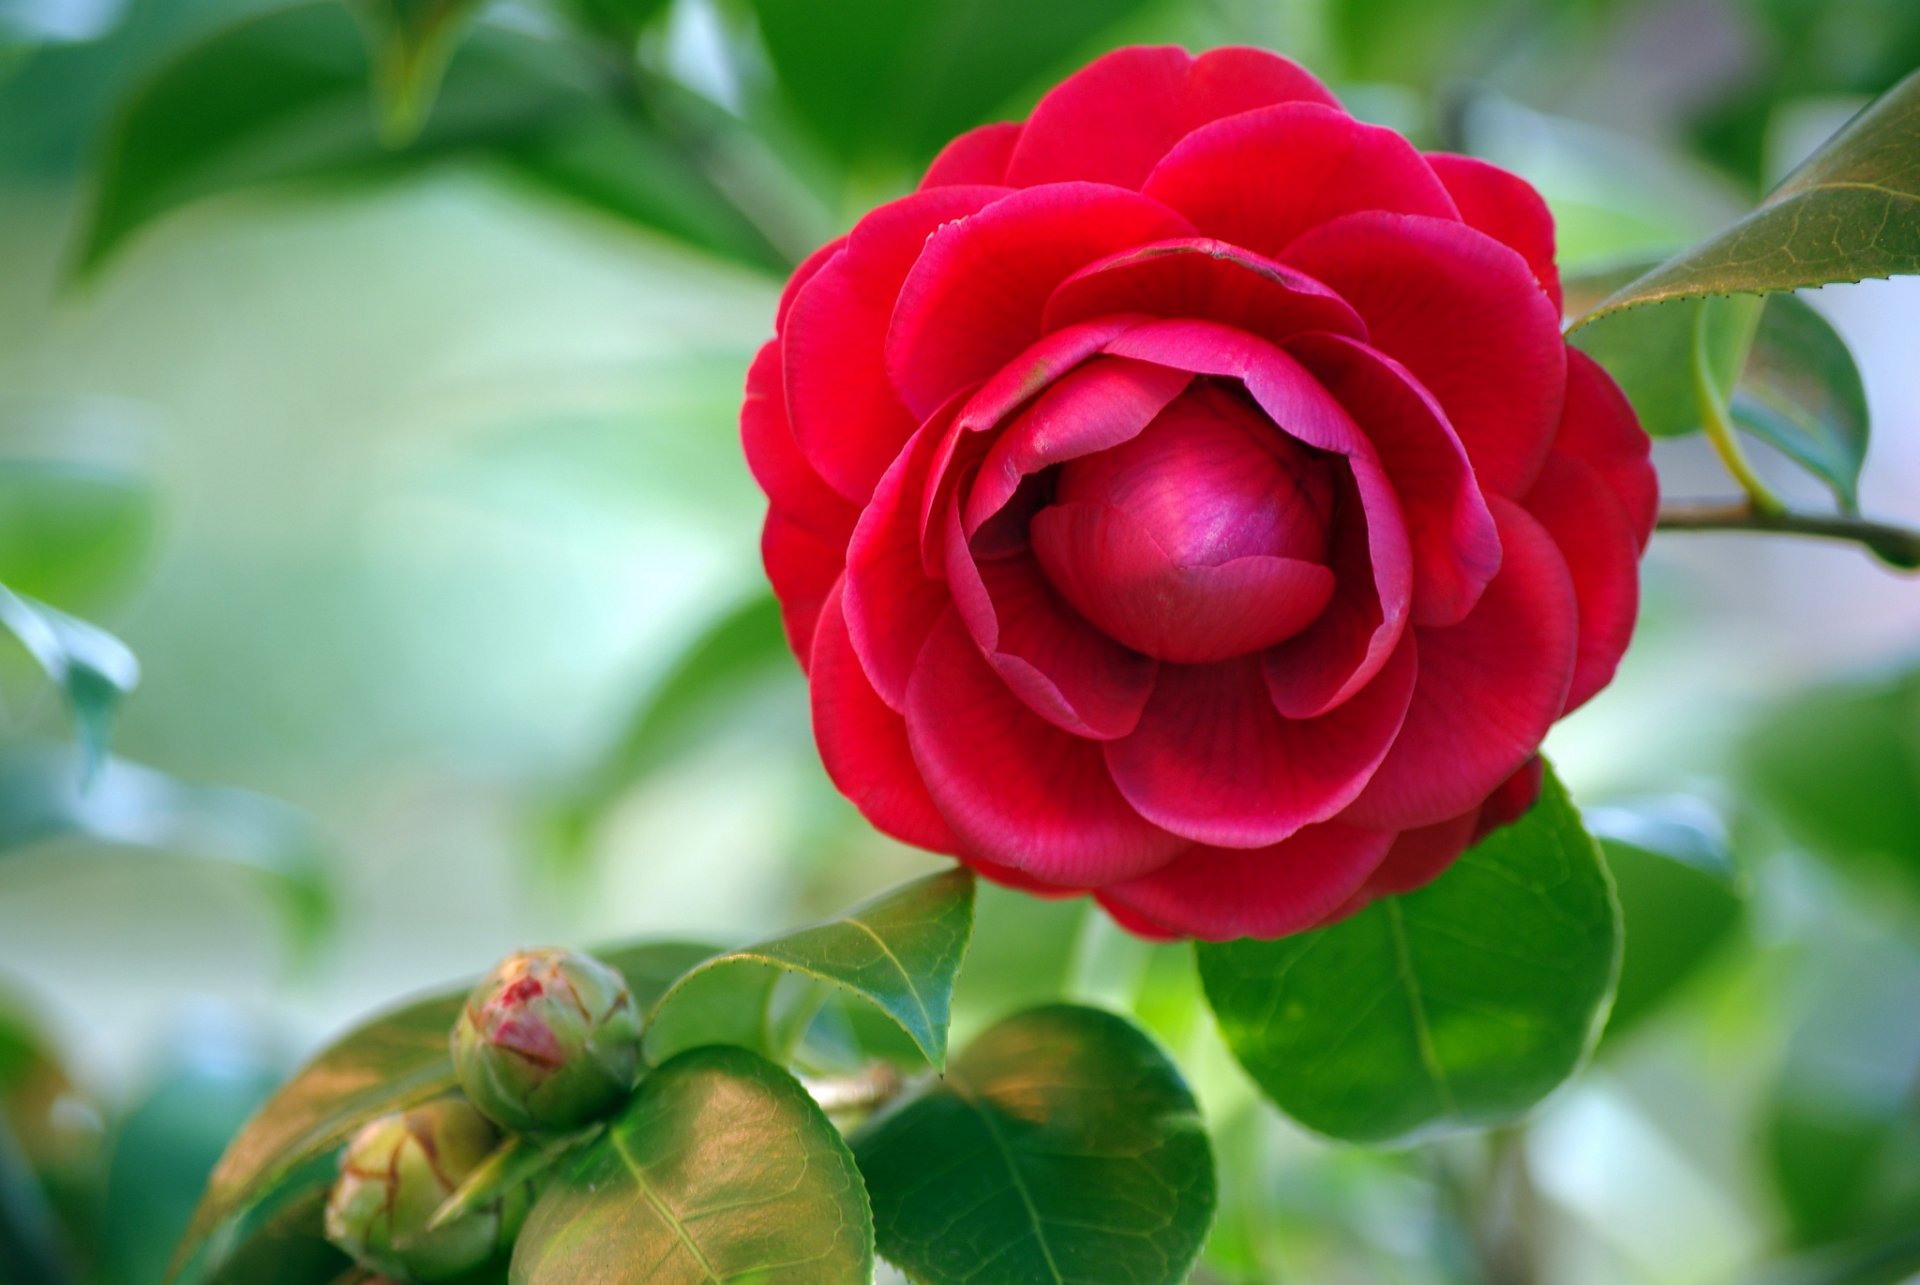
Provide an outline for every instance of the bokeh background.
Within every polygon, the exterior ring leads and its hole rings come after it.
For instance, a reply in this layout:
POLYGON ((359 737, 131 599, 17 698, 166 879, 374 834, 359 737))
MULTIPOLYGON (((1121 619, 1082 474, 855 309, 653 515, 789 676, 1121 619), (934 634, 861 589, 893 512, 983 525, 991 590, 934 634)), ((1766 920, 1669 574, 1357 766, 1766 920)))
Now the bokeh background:
MULTIPOLYGON (((1023 112, 1051 80, 1108 47, 1139 41, 1266 44, 1306 62, 1360 115, 1525 173, 1555 205, 1568 272, 1654 259, 1731 220, 1850 113, 1920 64, 1920 5, 1896 0, 501 0, 453 41, 442 96, 410 145, 403 106, 375 103, 368 53, 399 28, 430 32, 453 6, 431 0, 0 0, 0 584, 114 631, 143 669, 113 732, 114 760, 85 787, 67 706, 20 646, 0 635, 0 1097, 13 1145, 85 1246, 87 1281, 155 1283, 203 1174, 240 1120, 299 1058, 363 1013, 528 945, 668 934, 729 942, 784 928, 935 865, 868 832, 816 765, 798 671, 782 649, 756 561, 761 502, 736 447, 738 387, 791 262, 897 191, 955 129, 1023 112)), ((1556 733, 1549 751, 1611 845, 1628 920, 1622 1007, 1591 1068, 1521 1132, 1391 1153, 1325 1147, 1259 1107, 1210 1032, 1182 954, 1135 945, 1081 908, 986 891, 957 1021, 965 1032, 1027 1000, 1066 993, 1135 1009, 1178 1052, 1218 1129, 1228 1199, 1198 1280, 1246 1282, 1787 1282, 1899 1280, 1920 1265, 1920 590, 1850 546, 1674 533, 1654 541, 1639 637, 1616 685, 1556 733), (1690 835, 1691 866, 1634 852, 1649 815, 1690 835)), ((1853 345, 1876 427, 1861 497, 1868 513, 1920 524, 1920 281, 1834 286, 1805 296, 1853 345)), ((1670 496, 1732 494, 1702 442, 1659 445, 1670 496)), ((1812 506, 1820 488, 1756 447, 1767 475, 1812 506)))

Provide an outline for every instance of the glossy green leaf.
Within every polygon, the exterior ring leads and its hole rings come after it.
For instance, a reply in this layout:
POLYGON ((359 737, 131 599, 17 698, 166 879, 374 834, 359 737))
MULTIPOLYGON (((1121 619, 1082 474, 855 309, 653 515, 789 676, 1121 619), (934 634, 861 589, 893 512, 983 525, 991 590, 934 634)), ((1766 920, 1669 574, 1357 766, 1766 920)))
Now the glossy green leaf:
POLYGON ((1733 419, 1740 428, 1778 450, 1827 483, 1845 511, 1857 511, 1859 479, 1869 442, 1869 412, 1862 378, 1848 346, 1826 319, 1796 296, 1782 294, 1768 300, 1732 406, 1733 419))
POLYGON ((1385 899, 1334 925, 1275 941, 1246 940, 1197 946, 1206 993, 1230 1049, 1264 1093, 1295 1121, 1336 1138, 1373 1143, 1407 1140, 1461 1127, 1483 1127, 1518 1118, 1573 1073, 1592 1046, 1612 994, 1620 953, 1619 915, 1605 865, 1560 782, 1549 771, 1539 801, 1524 818, 1481 841, 1436 882, 1408 895, 1385 899))
POLYGON ((1643 304, 1732 293, 1785 291, 1831 283, 1920 272, 1920 72, 1915 72, 1859 114, 1787 177, 1754 212, 1718 235, 1686 251, 1619 289, 1583 318, 1585 322, 1643 304))
POLYGON ((28 747, 0 755, 0 861, 71 839, 85 847, 63 846, 62 851, 139 851, 228 866, 262 877, 280 903, 299 948, 309 945, 331 920, 334 904, 320 839, 306 815, 278 800, 239 789, 187 784, 152 769, 110 757, 91 775, 70 751, 28 747))
POLYGON ((923 162, 957 133, 1002 111, 1019 111, 1015 96, 1097 48, 1100 34, 1147 5, 1147 0, 1056 0, 1040 5, 1024 0, 843 0, 825 5, 806 0, 749 0, 783 90, 807 123, 841 154, 850 158, 923 162))
POLYGON ((1755 807, 1776 818, 1794 841, 1844 869, 1874 879, 1890 878, 1910 889, 1920 889, 1920 674, 1826 686, 1782 701, 1756 719, 1741 752, 1742 771, 1755 807))
POLYGON ((873 1228, 859 1174, 844 1141, 802 1087, 781 1069, 740 1048, 710 1047, 683 1053, 647 1076, 627 1109, 610 1124, 607 1134, 551 1179, 519 1235, 511 1268, 512 1285, 700 1285, 723 1281, 790 1282, 794 1285, 864 1285, 873 1271, 873 1228))
POLYGON ((957 1285, 990 1281, 1151 1285, 1184 1282, 1206 1237, 1216 1202, 1214 1165, 1205 1127, 1180 1072, 1151 1040, 1124 1019, 1096 1009, 1058 1005, 1028 1010, 996 1025, 968 1046, 940 1078, 854 1135, 854 1151, 871 1195, 879 1253, 925 1285, 957 1285))
POLYGON ((952 992, 971 933, 975 879, 969 870, 955 869, 908 883, 830 920, 755 945, 717 955, 683 976, 663 995, 650 1016, 645 1044, 649 1058, 660 1062, 685 1049, 709 1043, 739 1044, 782 1062, 797 1042, 823 993, 817 984, 794 993, 784 984, 787 974, 840 988, 879 1008, 911 1038, 923 1057, 936 1069, 945 1061, 952 992))
POLYGON ((106 143, 97 194, 80 247, 79 268, 93 270, 137 230, 172 210, 214 194, 286 182, 337 182, 416 171, 423 159, 460 155, 488 160, 541 189, 661 231, 719 254, 771 270, 788 263, 684 150, 664 144, 644 120, 616 115, 589 66, 561 45, 527 33, 482 24, 460 45, 448 67, 432 112, 412 143, 400 149, 382 142, 369 101, 369 66, 364 42, 344 6, 328 0, 282 8, 221 31, 178 57, 124 102, 106 143), (575 143, 624 130, 634 147, 580 149, 575 143))
MULTIPOLYGON (((1654 437, 1670 437, 1700 431, 1703 422, 1700 398, 1700 374, 1704 371, 1725 397, 1748 354, 1756 326, 1750 305, 1734 305, 1725 300, 1690 300, 1608 317, 1572 333, 1571 342, 1599 362, 1626 392, 1644 429, 1654 437)), ((1587 287, 1576 281, 1569 286, 1577 292, 1587 287)), ((1619 274, 1605 274, 1599 280, 1613 279, 1619 274)))
POLYGON ((599 828, 618 801, 715 725, 728 710, 758 695, 767 679, 802 680, 785 638, 778 605, 770 593, 759 593, 720 617, 700 633, 664 676, 639 700, 614 746, 585 775, 580 785, 548 810, 544 825, 551 853, 564 869, 578 869, 584 862, 599 828))
POLYGON ((105 759, 112 723, 120 702, 139 683, 139 664, 131 651, 119 640, 102 629, 17 594, 0 583, 0 626, 13 634, 65 696, 74 721, 89 780, 105 759))
POLYGON ((1625 933, 1621 974, 1604 1038, 1614 1040, 1664 1004, 1728 944, 1744 920, 1744 880, 1735 866, 1725 830, 1706 807, 1694 800, 1666 799, 1588 811, 1585 820, 1600 842, 1615 883, 1625 933))
MULTIPOLYGON (((449 1048, 449 1032, 469 989, 463 986, 414 1002, 362 1025, 322 1052, 275 1094, 231 1143, 208 1184, 191 1225, 176 1255, 175 1281, 192 1282, 217 1279, 233 1256, 245 1251, 265 1204, 298 1198, 301 1183, 293 1180, 297 1173, 323 1185, 331 1181, 330 1156, 360 1125, 378 1116, 452 1092, 456 1086, 449 1048)), ((710 947, 685 942, 651 942, 596 953, 621 972, 641 1005, 653 1003, 682 971, 710 954, 710 947)))

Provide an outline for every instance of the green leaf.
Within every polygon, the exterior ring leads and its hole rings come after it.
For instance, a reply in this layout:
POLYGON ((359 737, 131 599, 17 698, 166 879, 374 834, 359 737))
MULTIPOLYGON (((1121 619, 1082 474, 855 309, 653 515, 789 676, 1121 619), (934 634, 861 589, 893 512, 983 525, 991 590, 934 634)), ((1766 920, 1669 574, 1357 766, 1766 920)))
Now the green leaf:
POLYGON ((415 172, 425 159, 460 156, 484 159, 541 188, 753 266, 782 270, 788 262, 684 151, 670 146, 644 120, 616 114, 590 67, 567 47, 525 32, 479 24, 451 58, 433 112, 406 148, 384 144, 370 108, 368 53, 349 13, 333 0, 279 9, 218 33, 180 55, 123 102, 106 141, 96 198, 80 243, 79 270, 93 271, 133 233, 172 210, 216 194, 296 181, 311 185, 415 172), (577 146, 625 130, 631 147, 577 146))
POLYGON ((606 1126, 597 1124, 557 1138, 539 1139, 526 1135, 511 1135, 449 1195, 430 1220, 429 1231, 462 1218, 474 1208, 490 1205, 546 1171, 570 1153, 600 1137, 606 1126))
MULTIPOLYGON (((155 523, 155 499, 148 481, 125 469, 91 462, 10 457, 0 461, 0 581, 18 593, 75 613, 97 610, 128 585, 148 548, 155 523)), ((90 425, 80 411, 70 411, 45 427, 64 439, 125 425, 90 425)), ((10 428, 16 414, 0 411, 10 428)))
POLYGON ((1920 72, 1915 72, 1869 106, 1813 153, 1766 198, 1759 208, 1723 232, 1686 251, 1616 291, 1584 317, 1578 325, 1642 304, 1733 293, 1785 291, 1831 283, 1920 272, 1920 72))
POLYGON ((123 643, 103 630, 15 593, 0 584, 0 625, 14 635, 66 697, 82 748, 88 781, 105 760, 113 719, 121 700, 138 684, 140 670, 135 656, 123 643))
POLYGON ((988 1030, 955 1059, 945 1076, 857 1132, 852 1143, 871 1197, 879 1252, 916 1280, 932 1285, 993 1281, 1149 1285, 1184 1281, 1206 1237, 1216 1204, 1214 1164, 1204 1124, 1176 1066, 1136 1027, 1111 1013, 1058 1004, 1025 1011, 988 1030))
POLYGON ((0 1259, 12 1274, 18 1272, 18 1285, 72 1285, 78 1278, 68 1259, 67 1248, 53 1208, 16 1138, 6 1114, 0 1111, 0 1259))
POLYGON ((1674 995, 1734 937, 1744 917, 1744 881, 1734 863, 1725 830, 1711 812, 1693 800, 1667 799, 1588 811, 1586 821, 1600 842, 1615 883, 1624 931, 1624 951, 1620 976, 1604 1039, 1615 1040, 1674 995))
POLYGON ((670 8, 670 0, 564 0, 565 7, 587 28, 623 46, 628 45, 670 8))
POLYGON ((789 973, 850 992, 882 1011, 911 1038, 922 1056, 936 1069, 944 1063, 953 987, 971 934, 975 879, 969 870, 955 869, 908 883, 858 906, 839 917, 755 945, 717 955, 684 975, 661 997, 649 1018, 645 1049, 656 1063, 688 1048, 711 1043, 736 1044, 784 1062, 825 992, 819 985, 804 987, 802 995, 784 995, 782 982, 789 973))
POLYGON ((647 691, 631 714, 617 742, 585 776, 580 786, 549 808, 543 824, 552 854, 564 869, 579 870, 601 825, 617 801, 672 760, 723 717, 725 711, 756 696, 765 680, 775 678, 801 680, 785 638, 778 603, 770 593, 759 593, 721 616, 696 637, 660 681, 647 691))
POLYGON ((383 139, 396 145, 414 138, 426 120, 456 42, 468 18, 479 6, 480 0, 346 0, 366 30, 372 47, 375 89, 382 109, 381 128, 383 139))
POLYGON ((1795 296, 1784 294, 1769 298, 1732 406, 1733 419, 1739 427, 1786 455, 1830 486, 1844 511, 1857 512, 1859 479, 1868 447, 1869 427, 1868 406, 1861 376, 1846 343, 1819 313, 1795 296))
POLYGON ((275 799, 234 788, 186 784, 150 768, 110 757, 91 775, 65 751, 24 748, 0 756, 0 859, 20 855, 41 845, 65 839, 80 839, 107 848, 149 852, 230 866, 263 876, 280 903, 299 947, 308 947, 330 922, 334 905, 321 842, 307 815, 275 799))
POLYGON ((1479 842, 1434 884, 1404 896, 1385 899, 1334 925, 1275 941, 1246 940, 1197 946, 1204 987, 1230 1049, 1265 1094, 1294 1120, 1335 1138, 1372 1143, 1409 1140, 1456 1128, 1492 1126, 1520 1116, 1573 1073, 1591 1049, 1612 993, 1620 955, 1619 917, 1606 867, 1559 780, 1549 771, 1539 801, 1523 819, 1479 842))
POLYGON ((710 1047, 683 1053, 650 1074, 605 1136, 559 1174, 536 1203, 517 1241, 510 1278, 514 1285, 668 1285, 731 1281, 791 1282, 795 1285, 863 1285, 873 1271, 873 1230, 859 1174, 843 1140, 805 1090, 785 1072, 742 1048, 710 1047))
POLYGON ((1749 798, 1779 821, 1791 839, 1847 871, 1876 880, 1892 878, 1910 890, 1920 889, 1920 673, 1886 679, 1831 685, 1795 696, 1760 713, 1745 740, 1740 760, 1749 798))
MULTIPOLYGON (((283 1086, 234 1138, 213 1174, 175 1258, 174 1281, 213 1281, 252 1240, 246 1230, 262 1221, 262 1210, 275 1202, 298 1198, 303 1188, 332 1182, 331 1155, 362 1123, 455 1090, 456 1084, 449 1048, 449 1032, 470 987, 465 985, 416 1001, 366 1023, 327 1048, 283 1086)), ((596 953, 623 974, 640 1005, 653 1003, 681 972, 711 952, 707 946, 681 942, 652 942, 596 953)))
POLYGON ((807 123, 843 157, 894 162, 922 162, 957 133, 1012 105, 1010 100, 1068 62, 1096 51, 1101 33, 1149 5, 1150 0, 1053 0, 1043 5, 1024 0, 843 0, 823 5, 810 0, 749 0, 769 55, 786 93, 807 123))
MULTIPOLYGON (((1700 431, 1703 425, 1700 389, 1702 373, 1723 397, 1729 395, 1751 347, 1756 325, 1753 305, 1720 299, 1686 301, 1604 318, 1571 334, 1571 342, 1605 367, 1627 395, 1644 429, 1654 437, 1672 437, 1700 431)), ((1576 293, 1592 290, 1590 282, 1572 282, 1569 288, 1576 293)), ((1616 280, 1620 273, 1600 274, 1598 281, 1616 280)))

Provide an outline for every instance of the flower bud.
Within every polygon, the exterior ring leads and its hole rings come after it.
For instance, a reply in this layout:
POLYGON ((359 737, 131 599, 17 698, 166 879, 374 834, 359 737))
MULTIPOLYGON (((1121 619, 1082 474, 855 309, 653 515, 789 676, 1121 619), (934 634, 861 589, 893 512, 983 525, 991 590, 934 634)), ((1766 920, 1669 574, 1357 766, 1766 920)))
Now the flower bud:
POLYGON ((325 1210, 327 1238, 369 1270, 402 1279, 439 1282, 463 1275, 487 1263, 510 1245, 530 1202, 524 1186, 431 1232, 426 1228, 436 1211, 498 1144, 501 1135, 466 1102, 449 1097, 369 1122, 352 1138, 343 1154, 340 1173, 325 1210))
POLYGON ((610 1113, 631 1093, 638 1072, 642 1021, 621 975, 598 961, 576 952, 545 950, 511 955, 474 989, 452 1033, 453 1058, 460 1084, 472 1103, 499 1125, 522 1133, 572 1130, 610 1113))

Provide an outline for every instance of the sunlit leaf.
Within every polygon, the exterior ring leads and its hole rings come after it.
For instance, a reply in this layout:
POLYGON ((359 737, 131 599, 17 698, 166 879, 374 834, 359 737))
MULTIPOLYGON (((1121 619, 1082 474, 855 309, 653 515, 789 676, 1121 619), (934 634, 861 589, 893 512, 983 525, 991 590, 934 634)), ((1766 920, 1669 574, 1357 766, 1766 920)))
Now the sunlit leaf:
POLYGON ((1686 251, 1618 290, 1585 316, 1585 322, 1643 304, 1732 293, 1781 291, 1920 271, 1920 73, 1916 71, 1855 117, 1775 188, 1758 209, 1722 233, 1686 251))
POLYGON ((73 717, 89 781, 105 759, 112 724, 120 702, 138 683, 140 670, 135 656, 125 645, 106 631, 22 596, 0 584, 0 625, 15 636, 49 677, 63 692, 73 717))
POLYGON ((1056 0, 1040 5, 1024 0, 845 0, 825 5, 805 0, 749 0, 782 88, 807 122, 838 151, 849 158, 924 161, 951 137, 1002 109, 1018 110, 1013 96, 1096 45, 1100 33, 1147 6, 1147 0, 1056 0))
POLYGON ((682 1054, 650 1074, 609 1131, 551 1179, 518 1237, 511 1270, 512 1285, 700 1285, 722 1281, 792 1282, 796 1285, 864 1285, 873 1271, 873 1231, 865 1193, 847 1145, 803 1088, 782 1070, 743 1049, 711 1046, 682 1054))
POLYGON ((277 10, 219 32, 175 59, 124 102, 105 146, 97 194, 78 253, 80 270, 93 270, 137 230, 174 209, 211 195, 279 183, 355 180, 417 171, 423 159, 460 155, 489 161, 541 188, 755 266, 780 269, 788 262, 685 152, 649 139, 646 121, 614 115, 590 66, 565 46, 522 31, 481 24, 453 55, 430 116, 406 148, 383 143, 369 102, 369 65, 364 42, 343 5, 326 0, 277 10), (575 140, 600 137, 610 129, 628 130, 638 150, 579 150, 575 140))
POLYGON ((1383 900, 1334 925, 1279 940, 1198 945, 1205 990, 1230 1048, 1263 1092, 1286 1113, 1311 1129, 1352 1141, 1384 1142, 1509 1121, 1523 1114, 1577 1069, 1592 1045, 1612 994, 1620 953, 1619 915, 1600 853, 1557 779, 1549 771, 1539 801, 1524 818, 1472 847, 1441 879, 1414 893, 1383 900))
POLYGON ((971 933, 975 877, 967 870, 957 869, 908 883, 823 923, 712 958, 679 979, 661 998, 649 1019, 645 1046, 650 1059, 661 1062, 679 1051, 709 1043, 736 1044, 783 1061, 809 1021, 822 993, 819 986, 805 987, 802 994, 782 994, 788 974, 845 990, 880 1009, 911 1038, 925 1060, 937 1069, 945 1060, 952 991, 971 933))
MULTIPOLYGON (((302 1187, 331 1182, 330 1156, 361 1124, 452 1091, 456 1085, 449 1047, 449 1033, 469 988, 464 986, 411 1003, 367 1022, 327 1048, 283 1086, 235 1138, 215 1170, 175 1259, 178 1282, 217 1280, 235 1255, 246 1252, 265 1206, 299 1199, 302 1187)), ((651 942, 599 952, 596 956, 620 971, 641 1005, 653 1003, 680 973, 712 952, 710 947, 685 942, 651 942)))
POLYGON ((853 1146, 872 1200, 879 1252, 918 1281, 939 1285, 989 1281, 1165 1283, 1185 1281, 1213 1217, 1216 1194, 1213 1158, 1204 1125, 1180 1072, 1146 1036, 1118 1016, 1090 1008, 1059 1005, 1025 1011, 988 1030, 953 1060, 945 1075, 856 1133, 853 1146))
POLYGON ((1703 968, 1734 936, 1744 915, 1744 880, 1734 863, 1725 829, 1711 811, 1694 799, 1659 799, 1588 811, 1585 820, 1600 842, 1620 903, 1625 945, 1621 972, 1605 1038, 1614 1040, 1658 1008, 1703 968))

